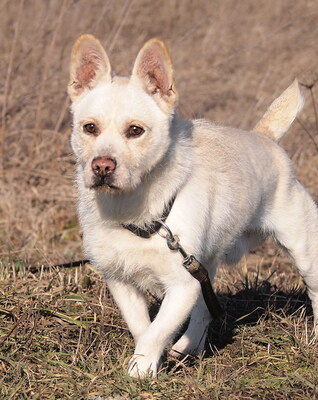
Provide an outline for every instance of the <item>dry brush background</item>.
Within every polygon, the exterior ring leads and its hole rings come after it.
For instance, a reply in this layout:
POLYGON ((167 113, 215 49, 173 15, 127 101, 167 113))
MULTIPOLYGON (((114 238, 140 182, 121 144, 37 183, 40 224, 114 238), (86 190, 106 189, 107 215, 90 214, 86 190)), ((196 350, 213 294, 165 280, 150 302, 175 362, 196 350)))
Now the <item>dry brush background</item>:
MULTIPOLYGON (((119 74, 129 74, 138 51, 145 41, 152 37, 159 37, 167 43, 174 61, 177 87, 180 95, 179 110, 187 118, 204 117, 223 124, 248 129, 253 127, 271 102, 297 77, 301 83, 306 100, 305 108, 284 139, 282 145, 293 159, 297 176, 314 196, 318 198, 318 104, 318 50, 318 5, 316 0, 259 0, 214 0, 0 0, 0 162, 0 292, 2 296, 0 312, 0 345, 6 346, 0 356, 3 398, 89 398, 90 394, 107 396, 116 393, 128 398, 234 398, 267 398, 303 398, 315 396, 318 379, 315 370, 317 366, 307 330, 307 317, 303 308, 289 320, 284 313, 292 314, 307 299, 300 293, 292 290, 302 283, 287 260, 269 243, 250 257, 236 272, 221 269, 216 284, 227 310, 227 318, 232 321, 248 313, 253 313, 252 322, 260 321, 247 332, 251 354, 255 356, 255 336, 262 335, 257 343, 264 343, 268 322, 275 327, 277 336, 291 335, 297 357, 303 353, 306 361, 295 360, 289 352, 291 345, 289 341, 278 351, 287 352, 291 365, 282 367, 268 353, 267 361, 274 366, 270 382, 275 381, 275 385, 259 383, 265 369, 255 370, 256 360, 249 365, 244 355, 244 327, 239 329, 236 341, 207 361, 168 372, 167 380, 175 376, 174 385, 138 386, 126 377, 125 384, 119 385, 116 372, 119 346, 131 350, 131 340, 99 277, 87 268, 74 271, 42 270, 34 275, 29 270, 30 266, 53 265, 82 257, 80 235, 75 212, 76 195, 73 185, 74 161, 69 144, 71 121, 66 90, 70 49, 79 34, 91 33, 97 36, 106 48, 115 72, 119 74), (37 362, 48 367, 49 374, 40 373, 34 366, 37 362), (104 361, 94 363, 110 354, 113 363, 111 367, 104 361), (54 342, 54 356, 49 356, 45 349, 54 342), (238 380, 237 370, 248 377, 246 382, 238 380), (62 362, 56 347, 69 356, 62 362), (71 300, 78 302, 76 311, 69 305, 71 300), (46 343, 36 350, 34 340, 46 343), (306 363, 305 370, 298 371, 300 363, 306 363), (21 373, 21 359, 27 359, 21 373), (286 310, 276 315, 277 307, 286 310), (70 390, 69 375, 74 381, 70 390), (289 379, 288 367, 293 371, 289 379), (264 309, 274 306, 264 314, 264 309), (263 311, 255 314, 258 307, 263 311)), ((229 335, 229 329, 225 322, 221 327, 211 329, 210 348, 217 342, 219 351, 225 345, 220 338, 220 331, 229 335)))

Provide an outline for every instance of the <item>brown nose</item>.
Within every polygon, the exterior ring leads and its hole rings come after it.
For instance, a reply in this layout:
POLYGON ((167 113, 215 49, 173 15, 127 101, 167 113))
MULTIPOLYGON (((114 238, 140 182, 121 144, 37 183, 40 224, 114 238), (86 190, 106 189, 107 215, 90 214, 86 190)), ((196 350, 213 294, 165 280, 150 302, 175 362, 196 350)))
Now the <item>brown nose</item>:
POLYGON ((101 177, 108 176, 112 174, 115 171, 116 167, 116 161, 112 159, 105 156, 103 157, 97 157, 93 159, 92 164, 92 169, 95 175, 101 177))

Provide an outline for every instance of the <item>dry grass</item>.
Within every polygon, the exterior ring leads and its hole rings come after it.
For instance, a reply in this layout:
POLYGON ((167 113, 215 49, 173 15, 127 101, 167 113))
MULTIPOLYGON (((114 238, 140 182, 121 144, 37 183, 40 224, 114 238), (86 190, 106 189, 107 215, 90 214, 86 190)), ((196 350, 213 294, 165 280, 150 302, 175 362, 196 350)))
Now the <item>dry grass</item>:
POLYGON ((316 44, 318 32, 316 0, 286 1, 209 1, 91 0, 0 0, 0 81, 1 118, 0 127, 0 328, 0 399, 106 399, 110 396, 140 399, 304 399, 317 397, 317 345, 310 336, 312 325, 310 308, 299 278, 284 256, 279 255, 269 241, 236 270, 220 269, 215 286, 226 309, 225 319, 211 326, 207 358, 187 361, 179 365, 169 359, 158 381, 137 382, 127 377, 122 367, 132 350, 132 341, 101 279, 87 267, 72 270, 40 269, 42 265, 49 265, 81 258, 80 234, 75 213, 76 195, 73 186, 74 160, 69 146, 70 122, 66 92, 70 47, 79 34, 89 32, 98 36, 106 47, 117 74, 128 74, 138 50, 149 37, 158 36, 167 42, 173 55, 180 98, 179 110, 187 117, 205 117, 225 124, 246 128, 253 127, 270 102, 297 76, 303 84, 306 101, 305 109, 282 143, 294 161, 297 175, 314 196, 318 197, 318 158, 317 95, 318 57, 316 44), (31 264, 40 267, 37 273, 30 273, 31 264))
POLYGON ((86 266, 75 270, 57 270, 43 271, 33 275, 20 264, 9 267, 2 265, 2 283, 0 310, 0 399, 107 399, 118 395, 122 399, 234 399, 298 399, 313 398, 317 393, 318 377, 316 369, 318 345, 311 335, 312 322, 310 307, 302 289, 283 291, 276 288, 274 275, 268 280, 269 272, 267 266, 261 267, 257 273, 246 273, 243 267, 235 271, 228 271, 227 283, 231 291, 223 290, 219 297, 226 310, 223 320, 211 325, 206 357, 199 359, 186 359, 181 362, 168 358, 157 381, 137 381, 128 377, 123 368, 133 350, 133 342, 110 297, 101 279, 86 266))

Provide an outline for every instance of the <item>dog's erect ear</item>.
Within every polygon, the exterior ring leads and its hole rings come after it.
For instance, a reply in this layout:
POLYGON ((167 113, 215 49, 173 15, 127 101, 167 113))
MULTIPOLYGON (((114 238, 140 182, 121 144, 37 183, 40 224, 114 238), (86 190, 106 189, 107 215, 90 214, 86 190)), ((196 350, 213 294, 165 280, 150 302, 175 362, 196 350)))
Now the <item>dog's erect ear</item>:
POLYGON ((161 40, 157 39, 151 39, 143 46, 138 55, 135 62, 132 74, 132 79, 134 79, 151 95, 152 95, 159 104, 166 111, 171 111, 176 103, 177 95, 174 85, 174 73, 171 58, 167 48, 161 40))
POLYGON ((70 68, 70 82, 68 88, 68 92, 73 102, 85 89, 93 89, 100 81, 111 81, 111 69, 108 57, 100 42, 92 35, 81 35, 75 43, 72 50, 70 68))
POLYGON ((272 103, 262 118, 258 123, 253 130, 264 133, 272 138, 273 140, 278 141, 281 139, 303 107, 304 101, 303 97, 300 91, 297 79, 295 79, 293 83, 272 103))

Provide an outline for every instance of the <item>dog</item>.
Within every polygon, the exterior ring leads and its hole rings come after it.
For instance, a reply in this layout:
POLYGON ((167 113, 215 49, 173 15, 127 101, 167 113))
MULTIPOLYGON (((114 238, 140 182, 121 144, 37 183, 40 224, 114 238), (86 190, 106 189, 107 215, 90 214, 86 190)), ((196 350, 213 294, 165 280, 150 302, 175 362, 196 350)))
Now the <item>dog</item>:
POLYGON ((97 39, 90 35, 83 35, 75 42, 71 55, 69 93, 72 102, 73 128, 71 143, 77 160, 78 214, 83 233, 84 249, 93 266, 102 273, 135 341, 135 351, 128 365, 128 374, 133 377, 157 376, 164 350, 173 340, 181 325, 190 317, 189 324, 185 332, 172 347, 173 354, 197 354, 203 351, 207 332, 211 317, 202 295, 200 284, 183 265, 180 253, 167 247, 167 228, 178 238, 185 252, 195 256, 207 269, 212 283, 218 263, 236 264, 246 252, 271 235, 288 251, 307 285, 316 324, 318 316, 318 212, 313 200, 294 175, 290 159, 277 143, 288 129, 303 105, 303 99, 296 81, 275 100, 252 131, 245 131, 216 125, 205 120, 185 121, 174 112, 178 97, 174 82, 174 72, 170 55, 164 43, 157 39, 148 40, 139 52, 130 77, 113 76, 107 54, 97 39), (147 290, 162 298, 161 306, 156 317, 151 322, 144 294, 147 290), (166 224, 157 231, 150 231, 157 222, 166 224), (145 238, 140 232, 148 232, 145 238))

